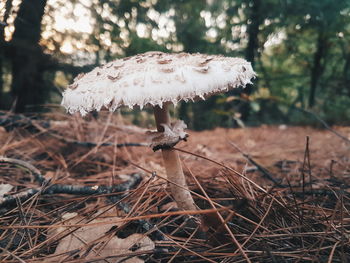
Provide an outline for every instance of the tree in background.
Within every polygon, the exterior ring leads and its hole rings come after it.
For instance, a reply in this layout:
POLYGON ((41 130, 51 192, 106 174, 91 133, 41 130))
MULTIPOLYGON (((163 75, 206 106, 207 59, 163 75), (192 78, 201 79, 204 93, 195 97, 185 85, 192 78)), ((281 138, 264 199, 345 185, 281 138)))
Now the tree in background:
MULTIPOLYGON (((301 40, 305 42, 308 41, 312 43, 312 58, 307 61, 310 73, 310 85, 308 97, 308 106, 314 107, 317 94, 317 90, 321 88, 322 84, 321 82, 327 70, 327 65, 332 63, 332 56, 339 47, 339 43, 341 39, 346 31, 347 24, 344 18, 348 17, 348 23, 349 21, 349 10, 350 6, 349 1, 345 0, 334 1, 330 0, 321 0, 323 1, 312 0, 308 1, 304 0, 299 0, 287 5, 286 14, 286 18, 288 31, 288 36, 292 39, 298 35, 301 40)), ((299 47, 301 48, 306 45, 299 42, 299 47)))
POLYGON ((4 86, 4 78, 5 74, 6 54, 6 49, 5 32, 5 28, 7 24, 7 21, 9 17, 11 11, 12 5, 12 0, 6 0, 8 1, 4 2, 2 7, 3 9, 3 21, 1 21, 0 28, 0 109, 5 108, 4 95, 5 97, 4 86))
MULTIPOLYGON (((270 100, 285 117, 285 121, 295 123, 303 122, 303 117, 291 109, 295 107, 307 108, 312 106, 314 111, 331 123, 347 120, 350 113, 346 106, 350 101, 349 96, 346 92, 345 76, 344 71, 346 67, 346 58, 349 51, 348 47, 349 37, 350 1, 305 1, 301 0, 292 2, 284 1, 281 7, 281 22, 274 25, 274 32, 279 33, 279 40, 271 38, 275 44, 271 45, 262 54, 261 60, 263 64, 259 69, 263 78, 260 84, 259 90, 269 89, 270 100)), ((271 107, 267 112, 273 113, 271 107)))
POLYGON ((15 29, 12 37, 11 44, 12 80, 12 86, 11 91, 13 96, 16 100, 15 112, 24 112, 27 106, 42 104, 46 101, 48 90, 45 85, 43 78, 43 74, 47 65, 44 60, 42 49, 39 43, 41 36, 41 24, 43 17, 46 4, 46 0, 23 0, 20 6, 14 23, 15 29))
MULTIPOLYGON (((219 1, 214 1, 210 9, 218 22, 215 27, 218 33, 218 39, 227 55, 244 57, 251 62, 253 66, 258 73, 262 69, 261 55, 264 51, 265 44, 269 41, 269 37, 279 23, 281 6, 280 1, 274 0, 258 1, 260 0, 246 0, 230 1, 223 0, 219 1)), ((261 79, 261 74, 257 74, 259 78, 254 81, 254 85, 249 85, 244 89, 237 89, 230 91, 228 100, 221 99, 220 102, 226 104, 223 113, 231 117, 237 124, 242 125, 242 120, 245 122, 249 121, 251 111, 256 109, 256 103, 252 101, 252 94, 259 89, 258 80, 261 79)))
MULTIPOLYGON (((174 41, 181 51, 192 53, 198 52, 203 53, 223 53, 220 45, 215 38, 211 38, 207 34, 209 29, 206 24, 204 16, 209 13, 208 8, 209 6, 205 0, 173 1, 158 1, 154 9, 161 13, 170 12, 169 18, 174 22, 175 29, 174 41)), ((205 101, 200 101, 194 104, 192 103, 180 103, 178 112, 180 118, 184 120, 190 127, 198 130, 212 127, 213 126, 219 125, 220 121, 217 115, 214 111, 213 113, 216 97, 212 97, 205 101)))
POLYGON ((234 90, 230 94, 213 97, 207 101, 179 106, 178 114, 193 128, 198 129, 210 128, 219 125, 230 126, 234 123, 242 125, 242 121, 247 124, 282 122, 300 123, 303 119, 291 110, 294 107, 305 107, 312 106, 314 111, 327 119, 337 121, 348 118, 349 109, 343 106, 349 103, 350 57, 349 43, 350 3, 346 0, 333 1, 329 0, 298 0, 294 1, 280 0, 214 0, 161 0, 139 0, 65 1, 61 0, 51 1, 30 0, 14 1, 8 0, 0 4, 1 9, 0 16, 3 22, 0 26, 0 73, 2 77, 0 83, 1 101, 9 100, 3 98, 12 96, 12 102, 17 98, 16 111, 30 110, 29 105, 41 104, 53 97, 57 103, 60 99, 58 90, 67 85, 74 76, 91 68, 116 58, 152 50, 212 53, 243 57, 252 62, 259 78, 254 82, 254 86, 243 90, 234 90), (75 25, 76 21, 86 18, 84 28, 75 25), (7 92, 12 78, 11 93, 7 92), (241 111, 241 117, 236 113, 241 111))

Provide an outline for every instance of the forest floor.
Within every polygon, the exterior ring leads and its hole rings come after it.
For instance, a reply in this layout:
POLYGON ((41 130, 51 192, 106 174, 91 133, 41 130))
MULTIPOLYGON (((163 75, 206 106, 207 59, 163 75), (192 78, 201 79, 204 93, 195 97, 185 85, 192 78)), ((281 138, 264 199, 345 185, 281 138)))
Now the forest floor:
POLYGON ((155 152, 143 145, 147 140, 144 129, 125 124, 120 117, 103 116, 97 120, 91 117, 85 120, 78 117, 49 116, 43 119, 30 119, 5 113, 0 116, 0 262, 236 262, 350 262, 350 127, 332 127, 332 131, 308 127, 266 126, 237 129, 220 128, 200 132, 190 131, 188 141, 179 143, 176 147, 181 157, 186 177, 200 211, 178 211, 168 191, 160 152, 155 152), (134 143, 142 145, 120 145, 126 143, 134 143), (341 134, 342 138, 333 132, 341 134))

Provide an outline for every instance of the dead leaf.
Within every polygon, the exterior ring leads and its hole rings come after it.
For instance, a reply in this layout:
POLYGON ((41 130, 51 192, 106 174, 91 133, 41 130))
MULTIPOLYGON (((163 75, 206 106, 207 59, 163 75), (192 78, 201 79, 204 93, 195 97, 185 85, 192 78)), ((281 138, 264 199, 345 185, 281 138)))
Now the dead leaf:
MULTIPOLYGON (((109 241, 103 248, 100 252, 98 256, 106 257, 120 255, 130 253, 131 251, 135 252, 136 251, 144 251, 151 250, 155 248, 154 242, 148 237, 142 234, 135 233, 131 235, 124 239, 119 238, 115 236, 111 239, 109 241)), ((119 258, 114 258, 111 262, 117 262, 138 263, 142 263, 145 261, 137 257, 134 257, 126 260, 124 256, 119 258)), ((94 256, 90 255, 86 258, 92 259, 94 256)), ((106 262, 103 260, 96 262, 101 263, 106 262)))
MULTIPOLYGON (((115 222, 122 218, 118 217, 117 218, 113 212, 102 216, 88 222, 87 219, 75 213, 67 213, 62 216, 63 224, 68 225, 91 223, 102 223, 98 225, 80 227, 79 229, 64 237, 67 232, 74 229, 74 226, 69 229, 62 227, 55 229, 49 232, 49 236, 58 235, 58 237, 63 237, 59 242, 54 254, 57 255, 51 262, 57 262, 63 260, 67 257, 69 251, 77 250, 80 257, 87 259, 92 259, 94 258, 116 256, 138 251, 150 250, 156 248, 152 240, 143 234, 133 234, 124 239, 113 236, 107 233, 112 227, 121 226, 123 222, 117 223, 115 222)), ((113 259, 101 260, 93 261, 98 263, 113 262, 117 262, 140 263, 145 261, 137 257, 127 258, 120 256, 122 257, 113 257, 113 259)))

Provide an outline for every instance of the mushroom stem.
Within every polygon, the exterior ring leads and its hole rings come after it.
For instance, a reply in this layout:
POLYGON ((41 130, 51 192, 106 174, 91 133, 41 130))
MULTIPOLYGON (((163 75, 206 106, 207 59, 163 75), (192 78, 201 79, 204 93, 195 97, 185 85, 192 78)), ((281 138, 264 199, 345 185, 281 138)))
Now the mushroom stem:
MULTIPOLYGON (((190 193, 186 182, 178 152, 171 148, 169 149, 162 149, 163 160, 167 175, 169 181, 173 183, 170 184, 171 193, 177 204, 179 209, 184 210, 197 210, 197 208, 192 197, 190 193)), ((168 110, 168 105, 164 103, 162 109, 158 106, 154 106, 154 114, 158 132, 164 132, 164 128, 160 124, 165 124, 170 126, 170 118, 168 110)))

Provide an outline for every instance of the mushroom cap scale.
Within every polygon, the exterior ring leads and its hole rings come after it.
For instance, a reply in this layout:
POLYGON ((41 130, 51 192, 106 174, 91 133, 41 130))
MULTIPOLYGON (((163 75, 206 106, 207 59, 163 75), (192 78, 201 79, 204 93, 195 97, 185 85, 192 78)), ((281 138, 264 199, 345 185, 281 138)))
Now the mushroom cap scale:
POLYGON ((71 85, 64 91, 62 104, 70 113, 79 112, 83 115, 92 110, 99 110, 104 107, 112 111, 123 105, 130 107, 138 106, 142 108, 148 104, 162 107, 163 103, 171 102, 176 105, 181 100, 187 101, 206 97, 212 94, 221 92, 251 83, 251 79, 255 77, 251 64, 243 59, 213 55, 179 53, 173 54, 158 52, 149 52, 135 56, 116 60, 96 68, 87 74, 79 74, 71 85))

